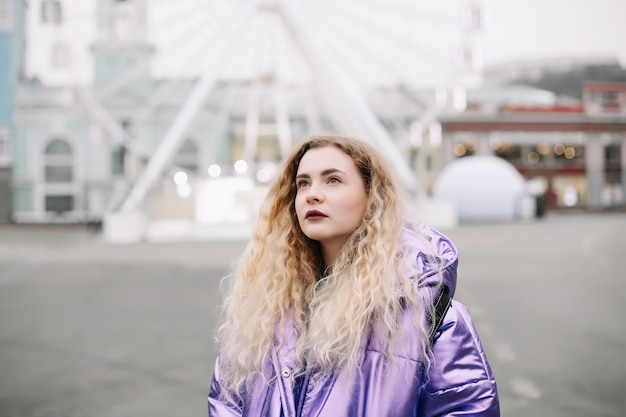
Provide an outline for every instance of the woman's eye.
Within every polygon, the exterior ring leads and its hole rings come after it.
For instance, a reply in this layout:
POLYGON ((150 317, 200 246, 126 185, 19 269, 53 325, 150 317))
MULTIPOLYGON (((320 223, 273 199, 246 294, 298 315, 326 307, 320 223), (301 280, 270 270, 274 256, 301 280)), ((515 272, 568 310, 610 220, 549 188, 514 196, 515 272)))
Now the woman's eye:
POLYGON ((341 182, 340 181, 339 178, 335 177, 331 177, 328 182, 332 184, 337 183, 341 182))
POLYGON ((301 180, 296 183, 297 188, 302 188, 308 186, 308 182, 303 180, 301 180))

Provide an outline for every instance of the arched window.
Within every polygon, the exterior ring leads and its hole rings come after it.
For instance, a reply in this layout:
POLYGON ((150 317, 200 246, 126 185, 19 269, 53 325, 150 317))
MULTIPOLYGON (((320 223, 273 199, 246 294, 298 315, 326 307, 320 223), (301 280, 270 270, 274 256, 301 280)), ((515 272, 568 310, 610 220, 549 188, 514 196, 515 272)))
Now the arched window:
POLYGON ((198 174, 198 150, 197 146, 194 142, 188 139, 181 145, 177 155, 174 160, 174 165, 178 167, 182 168, 191 173, 198 174))
POLYGON ((67 142, 59 139, 55 139, 48 144, 45 149, 44 154, 45 180, 46 183, 68 183, 73 181, 73 165, 72 148, 67 142))
POLYGON ((45 212, 53 212, 58 214, 74 210, 74 194, 68 188, 74 180, 73 159, 73 153, 72 148, 69 143, 61 139, 54 139, 48 143, 44 150, 43 160, 44 164, 44 179, 46 184, 45 207, 45 212))

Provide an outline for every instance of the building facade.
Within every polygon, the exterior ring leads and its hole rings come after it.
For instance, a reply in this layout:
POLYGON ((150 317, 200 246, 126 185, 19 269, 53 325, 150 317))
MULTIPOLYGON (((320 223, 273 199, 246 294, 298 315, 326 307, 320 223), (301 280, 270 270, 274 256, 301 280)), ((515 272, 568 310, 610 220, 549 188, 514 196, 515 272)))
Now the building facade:
POLYGON ((471 155, 497 155, 511 162, 526 179, 538 181, 542 186, 548 209, 559 207, 582 207, 593 209, 620 207, 625 204, 626 188, 626 83, 588 82, 584 87, 582 103, 571 102, 563 104, 548 103, 531 105, 509 104, 492 108, 478 102, 470 104, 471 110, 459 115, 441 118, 443 136, 442 140, 444 164, 455 158, 471 155))
POLYGON ((11 217, 13 202, 12 184, 13 178, 13 145, 15 140, 14 111, 15 87, 23 74, 24 59, 23 55, 24 47, 24 40, 23 23, 26 4, 24 0, 0 0, 0 223, 6 223, 11 221, 11 217))

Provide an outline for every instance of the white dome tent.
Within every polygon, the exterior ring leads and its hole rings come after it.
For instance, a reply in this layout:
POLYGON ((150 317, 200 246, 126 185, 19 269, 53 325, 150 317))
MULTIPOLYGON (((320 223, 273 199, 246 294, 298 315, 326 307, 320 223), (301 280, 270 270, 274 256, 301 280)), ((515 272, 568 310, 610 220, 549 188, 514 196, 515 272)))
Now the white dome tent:
POLYGON ((508 221, 526 217, 524 205, 528 200, 527 189, 525 180, 512 164, 500 158, 493 156, 470 156, 456 159, 444 169, 433 186, 433 198, 452 201, 456 205, 459 222, 508 221))

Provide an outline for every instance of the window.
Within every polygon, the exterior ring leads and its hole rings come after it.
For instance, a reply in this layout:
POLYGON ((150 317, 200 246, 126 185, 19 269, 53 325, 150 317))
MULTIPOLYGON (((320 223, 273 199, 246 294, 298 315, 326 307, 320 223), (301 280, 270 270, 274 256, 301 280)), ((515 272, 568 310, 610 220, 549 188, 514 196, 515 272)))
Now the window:
POLYGON ((62 140, 57 139, 50 142, 46 147, 44 153, 44 170, 45 182, 50 183, 68 183, 73 181, 73 165, 72 150, 69 144, 62 140))
POLYGON ((54 140, 50 142, 46 148, 46 155, 64 155, 71 154, 71 148, 67 142, 60 140, 54 140))
POLYGON ((58 25, 62 23, 63 17, 62 8, 61 4, 59 0, 42 0, 41 5, 41 23, 49 23, 58 25))
POLYGON ((73 151, 71 146, 67 141, 57 138, 50 141, 46 146, 44 150, 43 161, 45 186, 44 207, 46 212, 50 212, 58 214, 74 210, 75 197, 72 190, 74 178, 73 155, 73 151))
POLYGON ((50 195, 45 197, 45 212, 53 212, 59 214, 64 212, 68 212, 73 210, 74 202, 74 197, 70 195, 66 195, 50 196, 50 195))
POLYGON ((132 121, 127 119, 124 119, 120 121, 120 125, 124 131, 130 135, 132 135, 133 129, 133 123, 132 121))
POLYGON ((618 101, 618 96, 617 92, 611 91, 607 92, 603 92, 601 95, 601 102, 604 104, 610 104, 617 103, 618 101))
POLYGON ((45 166, 45 178, 46 182, 53 183, 66 183, 72 181, 72 168, 63 166, 45 166))
POLYGON ((9 134, 9 130, 7 129, 0 128, 0 165, 4 161, 9 161, 11 156, 9 134))
POLYGON ((432 172, 433 170, 433 159, 432 155, 427 155, 425 161, 425 165, 427 173, 428 172, 432 172))
POLYGON ((619 144, 612 143, 605 146, 604 151, 605 160, 608 167, 614 167, 616 168, 620 166, 621 158, 621 145, 619 144))
POLYGON ((198 150, 196 145, 191 140, 187 139, 180 148, 176 157, 174 160, 174 165, 178 167, 182 168, 191 173, 198 173, 198 150))
POLYGON ((111 153, 111 174, 114 176, 123 176, 125 172, 124 167, 125 166, 126 148, 122 147, 118 147, 120 148, 114 149, 111 153))

